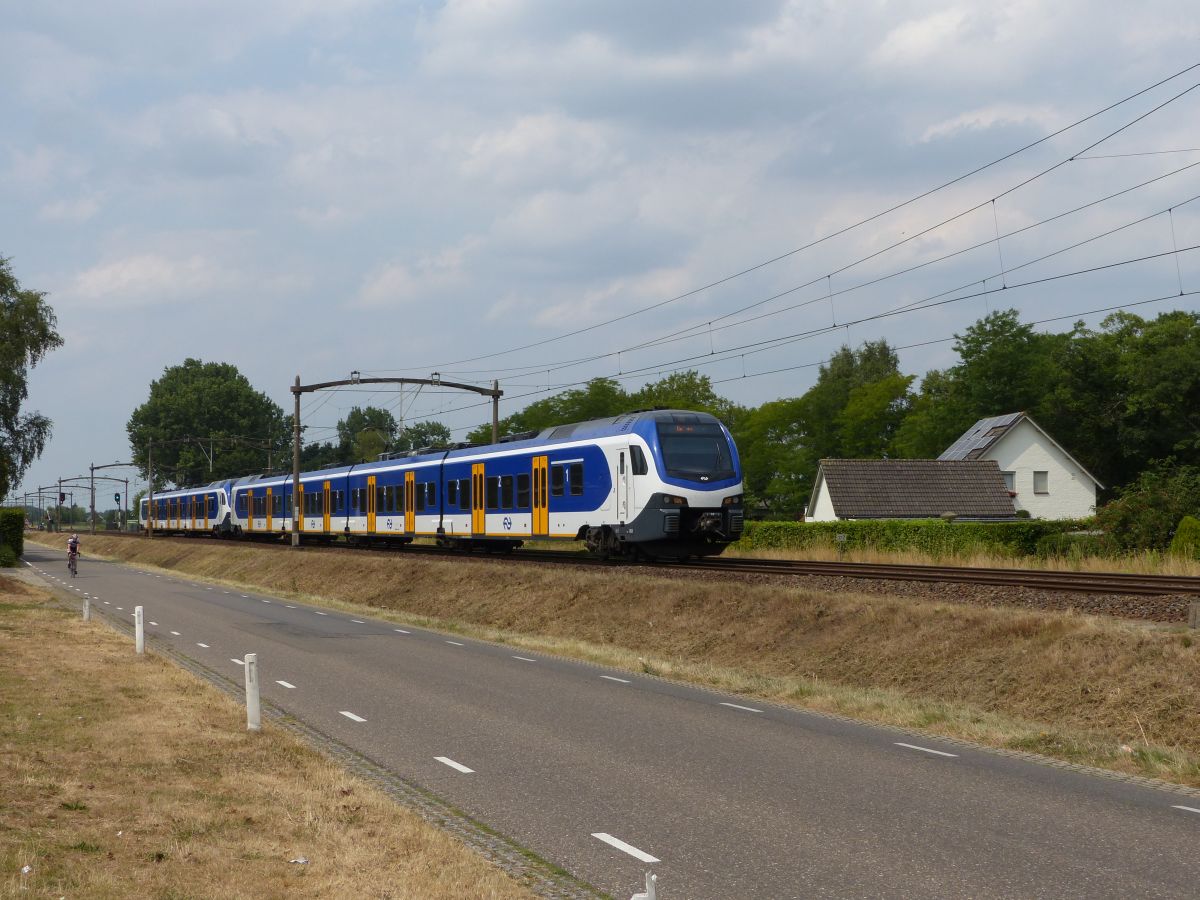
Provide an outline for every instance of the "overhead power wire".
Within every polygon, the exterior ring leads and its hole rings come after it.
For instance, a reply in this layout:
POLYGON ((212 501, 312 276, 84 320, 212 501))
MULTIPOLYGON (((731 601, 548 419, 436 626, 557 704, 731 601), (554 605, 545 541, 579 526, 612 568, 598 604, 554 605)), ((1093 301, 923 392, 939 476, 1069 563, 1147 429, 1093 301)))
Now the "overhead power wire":
MULTIPOLYGON (((954 185, 1025 152, 1141 96, 1199 67, 1200 63, 1195 63, 1091 114, 991 161, 901 202, 779 255, 675 296, 601 322, 555 336, 505 350, 444 363, 436 368, 459 365, 530 349, 583 334, 671 304, 711 289, 781 261, 866 225, 954 185)), ((1012 187, 992 199, 998 199, 1049 173, 1147 117, 1200 85, 1194 85, 1064 160, 1012 187)))

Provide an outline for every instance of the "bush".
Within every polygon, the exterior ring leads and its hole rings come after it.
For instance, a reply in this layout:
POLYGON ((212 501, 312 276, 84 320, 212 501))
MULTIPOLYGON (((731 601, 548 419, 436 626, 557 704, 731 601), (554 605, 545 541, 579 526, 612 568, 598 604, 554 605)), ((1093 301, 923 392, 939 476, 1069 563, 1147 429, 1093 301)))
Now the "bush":
POLYGON ((15 552, 7 544, 0 544, 0 568, 8 568, 15 567, 18 562, 18 558, 15 552))
POLYGON ((1196 559, 1200 559, 1200 520, 1188 514, 1181 519, 1171 543, 1170 550, 1172 554, 1196 559))
POLYGON ((1142 473, 1137 480, 1121 490, 1119 497, 1097 510, 1096 521, 1118 547, 1129 550, 1155 549, 1164 551, 1170 545, 1178 523, 1183 517, 1200 509, 1200 470, 1189 466, 1164 465, 1142 473))
POLYGON ((870 549, 887 552, 919 552, 934 556, 964 555, 974 552, 985 552, 1008 556, 1031 556, 1037 554, 1039 542, 1047 536, 1080 530, 1086 524, 1076 520, 1030 520, 1003 522, 948 522, 933 518, 929 520, 859 520, 828 522, 749 521, 741 539, 735 546, 742 549, 771 550, 800 550, 812 548, 870 549), (844 541, 838 541, 838 535, 845 535, 844 541))
POLYGON ((0 545, 7 545, 17 558, 23 554, 23 541, 25 522, 25 509, 4 508, 0 510, 0 545))
POLYGON ((1037 541, 1037 555, 1042 558, 1065 558, 1076 559, 1089 556, 1101 556, 1110 555, 1114 548, 1106 536, 1101 533, 1087 532, 1068 532, 1056 534, 1047 534, 1037 541))

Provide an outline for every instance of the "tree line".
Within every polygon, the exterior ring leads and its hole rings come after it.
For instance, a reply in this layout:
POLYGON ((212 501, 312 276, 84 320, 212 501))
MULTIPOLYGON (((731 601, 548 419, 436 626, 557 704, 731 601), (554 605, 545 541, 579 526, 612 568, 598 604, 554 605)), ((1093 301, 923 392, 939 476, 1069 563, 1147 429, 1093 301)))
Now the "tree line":
MULTIPOLYGON (((1200 466, 1200 313, 1171 310, 1149 320, 1127 312, 1114 313, 1093 329, 1080 323, 1063 333, 1041 333, 1022 321, 1014 309, 983 316, 954 338, 955 364, 921 373, 902 372, 896 350, 884 339, 843 346, 819 367, 815 383, 804 391, 754 407, 737 404, 717 393, 708 377, 693 371, 672 374, 629 391, 609 377, 535 401, 499 422, 502 436, 659 406, 711 412, 728 425, 741 453, 749 502, 762 513, 789 519, 804 511, 821 458, 934 458, 980 418, 1018 411, 1028 413, 1108 488, 1121 489, 1158 465, 1200 466)), ((149 400, 133 412, 127 427, 136 462, 145 464, 149 437, 165 443, 155 449, 155 469, 174 483, 195 483, 263 470, 273 459, 279 468, 290 468, 292 419, 229 365, 188 359, 152 384, 149 400), (227 446, 200 440, 211 435, 232 442, 227 446), (194 441, 164 441, 192 434, 194 441)), ((401 426, 390 410, 369 406, 352 408, 329 439, 304 441, 302 466, 342 465, 376 459, 381 454, 450 445, 451 431, 435 420, 401 426)), ((468 442, 490 442, 490 421, 471 431, 468 442)))

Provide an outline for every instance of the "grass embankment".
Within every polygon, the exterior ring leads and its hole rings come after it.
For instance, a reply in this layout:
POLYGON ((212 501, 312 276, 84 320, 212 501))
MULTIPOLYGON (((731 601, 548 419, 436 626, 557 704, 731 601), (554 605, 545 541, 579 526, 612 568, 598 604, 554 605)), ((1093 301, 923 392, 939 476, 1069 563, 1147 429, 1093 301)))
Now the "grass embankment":
POLYGON ((530 897, 527 892, 456 841, 267 723, 259 736, 246 733, 244 711, 230 698, 156 656, 135 657, 129 640, 96 623, 88 624, 48 603, 48 595, 0 574, 0 847, 0 896, 137 897, 530 897))
POLYGON ((350 578, 345 556, 289 552, 244 545, 100 538, 89 540, 90 551, 313 601, 373 608, 404 621, 690 681, 838 714, 1200 786, 1200 644, 1192 631, 1096 617, 843 593, 826 593, 773 585, 646 575, 636 571, 541 567, 465 558, 459 561, 418 560, 400 553, 355 557, 350 578))

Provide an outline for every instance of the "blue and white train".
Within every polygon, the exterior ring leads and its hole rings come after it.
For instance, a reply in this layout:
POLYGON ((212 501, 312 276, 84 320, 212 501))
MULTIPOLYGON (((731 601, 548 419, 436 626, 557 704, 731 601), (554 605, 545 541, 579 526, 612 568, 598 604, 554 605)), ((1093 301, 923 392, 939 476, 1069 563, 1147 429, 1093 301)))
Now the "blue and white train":
MULTIPOLYGON (((407 543, 420 536, 456 548, 513 548, 527 541, 584 541, 589 550, 602 555, 682 556, 715 554, 741 535, 743 524, 743 482, 738 452, 724 424, 709 414, 679 410, 655 410, 560 426, 507 439, 493 445, 419 451, 396 458, 300 473, 300 535, 327 541, 342 536, 355 543, 407 543)), ((154 494, 154 530, 242 537, 278 537, 292 531, 293 477, 283 474, 250 477, 154 494)), ((145 528, 149 509, 143 498, 140 515, 145 528)))

